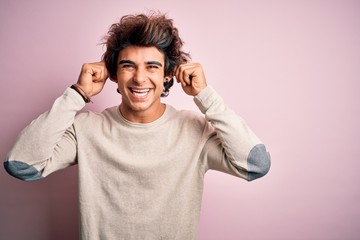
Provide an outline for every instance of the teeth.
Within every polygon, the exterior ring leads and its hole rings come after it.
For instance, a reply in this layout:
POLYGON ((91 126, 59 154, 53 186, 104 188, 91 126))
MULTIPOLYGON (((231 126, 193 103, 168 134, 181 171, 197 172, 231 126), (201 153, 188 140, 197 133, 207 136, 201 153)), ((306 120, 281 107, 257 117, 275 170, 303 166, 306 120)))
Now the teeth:
POLYGON ((136 96, 138 96, 143 97, 147 95, 150 90, 151 89, 131 89, 132 93, 136 96))
POLYGON ((140 93, 146 93, 150 90, 148 89, 142 89, 140 90, 132 89, 133 92, 140 93))

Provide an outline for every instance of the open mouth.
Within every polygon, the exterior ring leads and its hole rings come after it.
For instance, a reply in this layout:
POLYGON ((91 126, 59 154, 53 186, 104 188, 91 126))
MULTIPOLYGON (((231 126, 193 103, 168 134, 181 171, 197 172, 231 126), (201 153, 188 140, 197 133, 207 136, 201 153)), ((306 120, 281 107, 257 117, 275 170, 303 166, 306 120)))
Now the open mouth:
POLYGON ((134 96, 139 97, 146 97, 150 90, 150 88, 144 89, 139 89, 129 88, 130 91, 134 96))

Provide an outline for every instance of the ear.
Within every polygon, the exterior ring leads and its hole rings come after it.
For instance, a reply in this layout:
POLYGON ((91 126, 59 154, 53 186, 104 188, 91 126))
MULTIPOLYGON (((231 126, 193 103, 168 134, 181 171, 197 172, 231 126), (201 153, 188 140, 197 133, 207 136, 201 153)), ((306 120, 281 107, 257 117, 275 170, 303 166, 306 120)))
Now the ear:
POLYGON ((164 82, 170 81, 173 77, 171 74, 168 75, 164 77, 164 82))

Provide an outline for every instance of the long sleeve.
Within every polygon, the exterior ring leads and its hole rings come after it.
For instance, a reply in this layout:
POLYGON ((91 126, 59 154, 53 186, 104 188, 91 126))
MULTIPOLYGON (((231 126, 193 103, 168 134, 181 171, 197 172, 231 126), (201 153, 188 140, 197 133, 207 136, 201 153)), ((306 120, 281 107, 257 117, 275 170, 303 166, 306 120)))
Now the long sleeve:
POLYGON ((70 166, 76 163, 76 138, 74 129, 72 125, 74 121, 76 113, 83 108, 85 104, 80 95, 68 87, 63 95, 57 98, 50 110, 42 114, 28 125, 19 135, 15 143, 5 159, 4 166, 8 173, 13 176, 22 180, 29 181, 41 179, 53 172, 70 166))
POLYGON ((244 121, 225 105, 221 97, 215 91, 212 87, 208 86, 193 99, 202 113, 205 114, 205 117, 211 124, 207 127, 215 129, 209 139, 203 150, 203 156, 207 163, 207 169, 212 169, 224 172, 241 177, 249 181, 256 179, 265 175, 270 170, 270 156, 264 145, 251 130, 244 121))

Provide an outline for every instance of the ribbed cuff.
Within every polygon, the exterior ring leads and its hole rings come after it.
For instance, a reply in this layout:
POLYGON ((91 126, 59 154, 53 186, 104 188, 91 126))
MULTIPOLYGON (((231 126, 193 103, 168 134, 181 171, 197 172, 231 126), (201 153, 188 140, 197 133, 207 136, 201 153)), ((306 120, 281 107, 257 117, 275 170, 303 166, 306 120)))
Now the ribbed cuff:
POLYGON ((205 114, 208 109, 213 105, 217 103, 223 102, 223 100, 218 93, 209 85, 194 97, 194 101, 202 113, 205 114))

